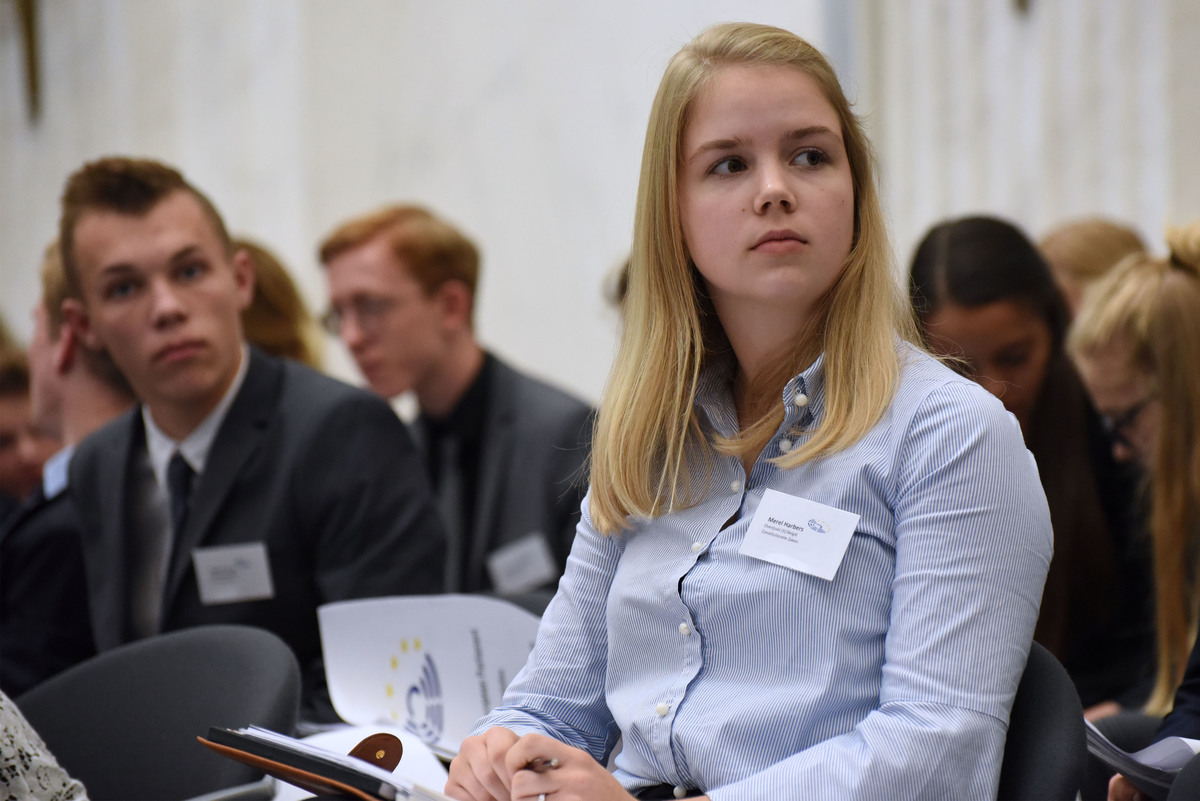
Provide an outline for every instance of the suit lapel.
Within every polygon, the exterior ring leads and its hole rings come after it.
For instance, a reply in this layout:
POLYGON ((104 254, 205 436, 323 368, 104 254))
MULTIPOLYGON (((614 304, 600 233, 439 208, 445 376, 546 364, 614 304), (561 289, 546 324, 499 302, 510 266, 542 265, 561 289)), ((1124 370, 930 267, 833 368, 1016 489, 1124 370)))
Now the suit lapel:
POLYGON ((183 528, 172 549, 164 596, 164 616, 169 609, 191 566, 193 550, 209 539, 215 518, 223 506, 245 463, 260 446, 272 412, 276 407, 282 381, 283 365, 251 348, 250 362, 245 379, 214 440, 203 471, 193 488, 190 510, 183 528))
POLYGON ((111 456, 98 461, 99 475, 90 476, 100 512, 95 526, 84 526, 81 539, 83 549, 93 633, 99 651, 114 647, 127 640, 128 604, 131 595, 127 573, 127 559, 130 527, 134 524, 131 517, 130 494, 137 491, 131 462, 136 448, 143 447, 144 433, 139 406, 121 417, 113 434, 111 456))
POLYGON ((7 537, 9 532, 14 531, 27 519, 34 515, 47 502, 42 484, 39 483, 31 495, 19 503, 17 507, 11 514, 0 529, 0 541, 7 537))
POLYGON ((493 533, 504 528, 497 519, 506 473, 513 467, 509 463, 515 432, 514 424, 516 415, 512 385, 514 376, 506 365, 495 359, 488 389, 486 414, 482 439, 484 443, 480 461, 474 518, 468 552, 467 581, 484 576, 486 557, 489 552, 493 533))

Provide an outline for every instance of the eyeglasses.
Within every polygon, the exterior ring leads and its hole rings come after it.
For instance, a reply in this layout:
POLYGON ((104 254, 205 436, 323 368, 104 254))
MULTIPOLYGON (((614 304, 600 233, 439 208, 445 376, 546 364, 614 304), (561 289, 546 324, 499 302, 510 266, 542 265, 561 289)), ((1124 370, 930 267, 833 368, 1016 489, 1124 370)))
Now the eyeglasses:
POLYGON ((1116 415, 1100 415, 1100 421, 1106 435, 1113 445, 1120 445, 1132 450, 1133 446, 1126 434, 1129 428, 1134 425, 1140 415, 1149 404, 1157 399, 1157 392, 1152 392, 1138 402, 1116 415))
POLYGON ((371 336, 379 333, 385 316, 395 307, 396 301, 390 298, 365 295, 354 297, 345 308, 332 307, 321 317, 321 322, 326 331, 335 336, 341 336, 343 323, 352 318, 362 333, 371 336))

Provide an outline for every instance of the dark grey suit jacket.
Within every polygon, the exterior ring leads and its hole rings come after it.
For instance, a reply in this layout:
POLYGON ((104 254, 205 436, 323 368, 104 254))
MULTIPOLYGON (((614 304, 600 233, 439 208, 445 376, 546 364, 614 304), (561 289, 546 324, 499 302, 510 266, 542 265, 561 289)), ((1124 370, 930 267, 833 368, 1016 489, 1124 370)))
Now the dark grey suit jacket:
POLYGON ((47 499, 40 486, 0 528, 0 689, 14 698, 59 672, 94 655, 80 537, 80 523, 68 488, 47 499))
MULTIPOLYGON (((316 608, 323 603, 352 598, 441 591, 445 541, 421 462, 406 431, 386 402, 297 364, 253 351, 247 375, 215 438, 204 470, 195 483, 186 525, 174 542, 164 592, 162 627, 164 631, 211 623, 240 623, 270 629, 290 644, 305 670, 305 697, 321 716, 322 674, 316 608), (191 556, 195 547, 264 542, 275 592, 268 600, 205 605, 200 598, 191 556)), ((129 641, 131 588, 127 576, 126 532, 133 509, 130 477, 136 458, 146 447, 140 407, 120 417, 81 443, 71 463, 70 484, 83 524, 83 542, 93 630, 99 650, 129 641)))
MULTIPOLYGON (((495 358, 487 392, 485 435, 479 468, 473 525, 469 542, 465 544, 466 569, 463 592, 480 592, 494 589, 487 570, 487 556, 500 547, 538 532, 545 536, 561 573, 572 545, 586 483, 585 473, 591 437, 592 409, 582 401, 553 386, 523 374, 495 358)), ((557 576, 532 594, 532 599, 515 598, 539 613, 557 586, 557 576)))

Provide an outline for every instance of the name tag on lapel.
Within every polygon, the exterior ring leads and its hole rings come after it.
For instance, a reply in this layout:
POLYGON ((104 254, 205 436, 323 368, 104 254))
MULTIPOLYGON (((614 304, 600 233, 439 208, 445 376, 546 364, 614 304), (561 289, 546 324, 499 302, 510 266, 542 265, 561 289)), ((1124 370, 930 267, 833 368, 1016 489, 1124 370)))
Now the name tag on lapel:
POLYGON ((555 579, 558 575, 558 569, 545 536, 540 532, 533 532, 520 539, 505 545, 489 553, 487 557, 487 568, 496 591, 505 594, 526 592, 537 588, 555 579))
POLYGON ((806 499, 767 489, 756 511, 739 553, 827 580, 833 580, 861 516, 806 499))
POLYGON ((206 605, 211 605, 269 599, 274 595, 273 586, 265 543, 258 542, 243 544, 197 548, 193 552, 193 563, 196 574, 201 602, 206 605))

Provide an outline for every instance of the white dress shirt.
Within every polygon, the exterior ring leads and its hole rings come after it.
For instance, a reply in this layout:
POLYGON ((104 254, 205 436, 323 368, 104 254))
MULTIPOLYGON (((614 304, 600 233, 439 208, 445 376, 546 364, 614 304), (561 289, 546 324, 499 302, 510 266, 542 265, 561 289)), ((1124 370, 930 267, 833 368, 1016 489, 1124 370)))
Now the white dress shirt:
POLYGON ((148 408, 144 404, 141 409, 146 432, 147 448, 152 468, 165 506, 166 501, 168 465, 175 453, 179 452, 198 477, 203 473, 209 451, 224 419, 242 385, 249 366, 249 349, 243 344, 239 368, 230 386, 216 406, 196 428, 181 442, 171 438, 156 425, 148 408))

